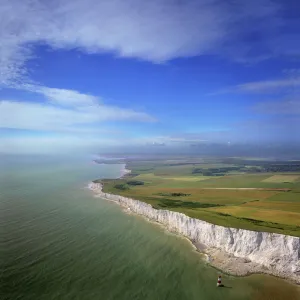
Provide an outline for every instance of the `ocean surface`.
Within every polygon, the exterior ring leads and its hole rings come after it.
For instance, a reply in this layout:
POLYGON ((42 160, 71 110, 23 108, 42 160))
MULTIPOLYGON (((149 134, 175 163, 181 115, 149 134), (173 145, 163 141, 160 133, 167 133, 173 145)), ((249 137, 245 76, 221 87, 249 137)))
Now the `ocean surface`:
POLYGON ((121 169, 119 165, 98 165, 91 162, 91 157, 65 158, 34 156, 1 156, 0 198, 1 208, 1 299, 43 300, 54 299, 101 299, 105 300, 120 299, 128 300, 137 299, 161 300, 166 299, 209 300, 220 299, 224 300, 245 299, 267 300, 272 299, 300 299, 299 287, 277 278, 264 275, 255 275, 239 278, 222 274, 225 288, 216 288, 217 277, 220 272, 206 264, 200 254, 196 252, 189 241, 173 234, 168 233, 160 226, 149 222, 138 216, 126 214, 117 204, 94 197, 91 191, 84 189, 88 182, 96 178, 111 178, 118 177, 121 169))

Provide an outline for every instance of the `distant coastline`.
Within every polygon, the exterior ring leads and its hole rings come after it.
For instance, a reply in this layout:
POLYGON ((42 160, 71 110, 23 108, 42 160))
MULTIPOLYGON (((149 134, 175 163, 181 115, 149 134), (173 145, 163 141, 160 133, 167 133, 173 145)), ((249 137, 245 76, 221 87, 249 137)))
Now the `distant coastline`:
POLYGON ((121 173, 119 178, 122 178, 128 174, 132 173, 130 172, 132 171, 126 168, 126 164, 122 164, 122 166, 121 173))

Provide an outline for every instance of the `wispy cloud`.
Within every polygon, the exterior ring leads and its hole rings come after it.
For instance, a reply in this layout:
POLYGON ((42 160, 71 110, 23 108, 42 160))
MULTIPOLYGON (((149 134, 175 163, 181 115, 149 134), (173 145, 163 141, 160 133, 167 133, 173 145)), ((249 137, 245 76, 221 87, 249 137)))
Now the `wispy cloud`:
POLYGON ((102 100, 98 97, 88 94, 84 94, 74 90, 63 89, 44 87, 46 86, 27 85, 26 90, 41 94, 48 99, 51 103, 66 107, 79 107, 96 106, 102 100))
MULTIPOLYGON (((0 10, 1 27, 0 32, 0 83, 5 85, 20 81, 27 72, 26 62, 34 56, 34 45, 46 44, 54 49, 76 49, 88 53, 98 53, 109 52, 121 57, 131 57, 160 63, 174 58, 207 54, 215 54, 245 57, 253 56, 253 48, 258 49, 262 48, 267 49, 266 53, 255 53, 254 57, 265 57, 284 54, 291 50, 291 46, 278 48, 274 47, 274 35, 284 35, 284 31, 278 33, 284 17, 282 6, 270 0, 236 1, 230 2, 211 0, 189 0, 185 1, 165 0, 144 1, 140 0, 113 0, 109 1, 99 0, 75 0, 71 1, 57 0, 53 1, 31 0, 2 0, 0 10), (246 37, 256 36, 255 41, 249 42, 246 37), (277 52, 273 53, 275 48, 277 52)), ((299 54, 299 44, 295 43, 293 48, 299 54)))
POLYGON ((230 87, 214 92, 210 93, 211 96, 216 95, 232 93, 259 93, 257 94, 266 93, 272 93, 284 91, 284 92, 289 91, 293 92, 293 89, 296 89, 300 87, 300 77, 298 74, 297 76, 288 78, 271 80, 259 81, 245 83, 230 87))
POLYGON ((299 87, 300 85, 300 77, 296 77, 298 78, 288 78, 279 80, 275 80, 263 81, 253 82, 237 85, 234 89, 235 91, 239 92, 243 92, 264 93, 272 93, 276 91, 288 88, 299 87))
POLYGON ((208 141, 201 136, 201 134, 182 134, 180 135, 173 135, 171 136, 167 135, 161 136, 147 137, 141 140, 143 142, 147 144, 158 145, 171 145, 180 144, 195 143, 195 142, 199 143, 203 143, 208 141))
POLYGON ((49 130, 56 131, 71 126, 81 124, 89 124, 107 121, 138 121, 151 122, 155 120, 155 119, 145 113, 137 112, 133 110, 110 106, 101 105, 94 107, 87 107, 80 109, 73 110, 61 108, 50 105, 46 105, 28 102, 19 102, 3 100, 0 103, 0 127, 5 128, 13 128, 37 130, 49 130))
MULTIPOLYGON (((102 100, 95 96, 84 94, 74 90, 58 89, 41 86, 27 85, 23 85, 19 87, 31 92, 43 95, 48 101, 44 103, 4 100, 0 100, 0 128, 26 129, 31 130, 39 130, 71 132, 79 132, 86 133, 85 125, 92 125, 96 126, 103 122, 110 121, 152 122, 156 119, 144 112, 139 112, 129 109, 104 104, 102 100)), ((90 128, 91 132, 95 132, 95 128, 90 128)))

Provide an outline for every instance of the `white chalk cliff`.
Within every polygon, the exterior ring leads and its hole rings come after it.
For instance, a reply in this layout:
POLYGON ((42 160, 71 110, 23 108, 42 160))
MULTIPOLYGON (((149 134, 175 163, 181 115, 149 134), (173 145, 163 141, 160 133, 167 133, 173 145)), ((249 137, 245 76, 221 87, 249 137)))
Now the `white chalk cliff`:
POLYGON ((288 278, 300 283, 300 238, 281 234, 263 232, 259 232, 241 229, 229 228, 212 224, 198 219, 191 218, 181 213, 165 210, 159 210, 155 209, 149 204, 136 200, 118 195, 115 195, 102 192, 102 185, 99 183, 90 183, 89 188, 95 191, 99 197, 116 202, 122 206, 128 208, 133 212, 146 217, 150 220, 163 224, 168 230, 183 235, 195 243, 203 244, 208 248, 218 249, 232 256, 246 259, 260 266, 259 271, 276 275, 284 278, 288 278))

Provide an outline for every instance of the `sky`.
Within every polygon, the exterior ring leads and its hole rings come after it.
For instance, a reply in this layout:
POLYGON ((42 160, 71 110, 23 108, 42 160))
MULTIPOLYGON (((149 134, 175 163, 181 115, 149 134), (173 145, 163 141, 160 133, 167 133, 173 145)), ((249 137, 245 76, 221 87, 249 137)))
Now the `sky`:
POLYGON ((296 0, 254 0, 250 1, 234 0, 230 1, 208 0, 72 0, 0 0, 0 153, 33 153, 76 150, 105 151, 134 147, 149 149, 197 149, 209 145, 225 145, 230 148, 236 145, 250 145, 254 147, 297 147, 300 143, 300 3, 296 0))

